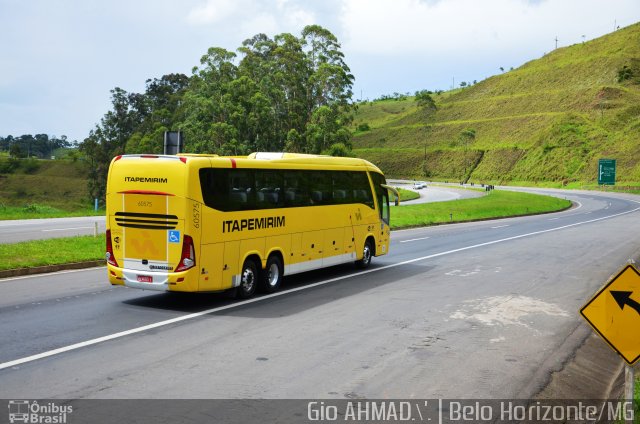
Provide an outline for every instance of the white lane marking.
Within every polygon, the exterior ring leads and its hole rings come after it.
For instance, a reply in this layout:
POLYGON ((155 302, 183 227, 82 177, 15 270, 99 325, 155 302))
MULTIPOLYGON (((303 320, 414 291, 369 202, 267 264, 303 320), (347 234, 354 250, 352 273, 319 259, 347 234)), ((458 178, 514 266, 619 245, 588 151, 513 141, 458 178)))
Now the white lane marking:
POLYGON ((508 227, 511 225, 506 224, 508 225, 504 225, 494 226, 490 228, 495 229, 506 227, 508 227))
POLYGON ((96 270, 102 268, 106 268, 103 266, 97 266, 99 267, 94 267, 68 270, 59 271, 48 273, 36 274, 28 275, 13 277, 9 277, 0 279, 0 284, 11 281, 31 278, 46 277, 53 275, 72 273, 96 270))
MULTIPOLYGON (((55 349, 0 364, 0 370, 56 355, 62 353, 116 339, 130 335, 196 318, 206 315, 238 307, 272 298, 313 288, 349 278, 376 272, 455 253, 504 242, 557 231, 629 214, 640 210, 640 207, 632 210, 612 215, 538 231, 487 242, 424 256, 400 262, 337 277, 284 291, 274 293, 260 297, 206 310, 143 326, 101 337, 55 349)), ((631 201, 640 204, 640 201, 631 201)))
POLYGON ((569 209, 565 211, 561 212, 557 212, 559 213, 563 213, 563 217, 570 217, 580 215, 583 213, 572 213, 579 209, 583 206, 582 203, 581 203, 577 201, 573 201, 579 205, 575 208, 569 209))
POLYGON ((560 218, 555 217, 557 218, 555 218, 547 219, 550 221, 557 220, 560 218))
POLYGON ((64 228, 52 229, 48 229, 40 230, 43 232, 63 231, 69 230, 86 229, 90 229, 95 227, 91 227, 87 226, 88 227, 74 227, 64 228))
POLYGON ((403 243, 416 241, 428 239, 431 237, 420 237, 422 238, 417 238, 406 240, 401 240, 400 243, 403 243))

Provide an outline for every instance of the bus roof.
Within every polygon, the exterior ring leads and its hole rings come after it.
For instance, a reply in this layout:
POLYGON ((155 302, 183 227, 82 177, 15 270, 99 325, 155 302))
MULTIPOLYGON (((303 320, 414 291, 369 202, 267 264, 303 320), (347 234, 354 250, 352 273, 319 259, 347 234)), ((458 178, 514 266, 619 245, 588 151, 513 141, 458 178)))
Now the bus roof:
POLYGON ((199 154, 181 153, 177 155, 151 155, 147 154, 135 155, 124 155, 117 158, 125 158, 129 159, 138 158, 160 158, 167 159, 171 158, 178 159, 190 166, 230 168, 264 168, 268 169, 277 168, 320 169, 365 169, 382 173, 378 167, 366 160, 358 158, 293 153, 279 152, 256 152, 246 156, 220 156, 212 154, 199 154))

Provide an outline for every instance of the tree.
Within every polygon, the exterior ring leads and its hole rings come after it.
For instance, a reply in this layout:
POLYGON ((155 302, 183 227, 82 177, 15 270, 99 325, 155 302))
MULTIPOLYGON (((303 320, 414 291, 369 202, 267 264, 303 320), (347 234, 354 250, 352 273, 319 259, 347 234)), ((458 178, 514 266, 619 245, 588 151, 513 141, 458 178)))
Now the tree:
POLYGON ((285 146, 285 150, 289 152, 298 153, 308 153, 307 148, 306 142, 296 129, 291 129, 287 135, 285 146))
POLYGON ((126 144, 133 133, 136 122, 137 111, 131 107, 130 97, 126 91, 117 87, 110 91, 113 110, 107 112, 101 121, 83 142, 80 146, 80 150, 85 156, 89 163, 89 192, 92 198, 104 199, 106 188, 106 181, 109 165, 112 158, 125 152, 126 144))
POLYGON ((422 90, 415 93, 415 100, 419 109, 427 118, 433 115, 437 110, 437 106, 435 102, 430 93, 426 90, 422 90))
POLYGON ((22 158, 26 157, 26 154, 22 149, 18 143, 13 143, 10 148, 9 151, 9 155, 14 158, 22 158))
POLYGON ((119 88, 112 89, 112 107, 82 144, 82 151, 89 158, 93 171, 90 190, 93 197, 103 197, 106 172, 112 156, 124 153, 161 153, 163 132, 167 130, 182 130, 185 135, 186 150, 191 152, 242 155, 256 150, 273 151, 289 150, 298 152, 319 153, 339 142, 350 149, 350 126, 356 106, 351 101, 354 78, 345 62, 337 38, 329 31, 317 25, 304 27, 300 37, 285 33, 271 39, 262 33, 244 41, 236 53, 215 47, 209 48, 189 77, 181 74, 167 74, 158 79, 147 79, 145 93, 129 93, 119 88))
POLYGON ((416 91, 415 96, 415 100, 418 107, 423 109, 435 111, 437 108, 436 104, 432 97, 430 92, 427 90, 423 90, 419 91, 416 91))
POLYGON ((617 81, 620 83, 633 77, 633 70, 626 65, 622 65, 624 66, 618 70, 617 75, 617 81))
POLYGON ((7 137, 0 137, 0 150, 3 151, 9 151, 14 141, 12 135, 8 135, 7 137))
POLYGON ((170 130, 177 121, 177 113, 182 101, 183 95, 189 84, 189 78, 183 74, 168 74, 159 78, 147 79, 144 94, 134 93, 129 94, 129 101, 132 112, 132 118, 135 131, 127 142, 126 149, 127 153, 162 153, 164 132, 170 130))
POLYGON ((81 144, 78 150, 86 157, 89 169, 88 190, 91 198, 104 199, 106 188, 106 179, 108 168, 108 164, 111 159, 108 143, 104 138, 101 127, 97 126, 89 135, 81 144))
POLYGON ((348 148, 345 144, 341 143, 333 143, 329 148, 322 152, 325 155, 333 156, 338 157, 353 157, 353 154, 350 148, 348 148))

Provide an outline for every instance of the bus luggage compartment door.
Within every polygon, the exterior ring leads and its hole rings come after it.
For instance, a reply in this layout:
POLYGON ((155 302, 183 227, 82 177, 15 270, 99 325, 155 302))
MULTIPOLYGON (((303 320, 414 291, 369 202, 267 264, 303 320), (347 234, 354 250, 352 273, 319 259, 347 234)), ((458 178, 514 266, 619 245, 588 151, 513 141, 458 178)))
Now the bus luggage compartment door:
POLYGON ((121 238, 120 243, 121 265, 125 270, 126 280, 147 283, 166 282, 166 274, 173 271, 180 261, 184 236, 184 220, 179 218, 176 208, 172 208, 170 203, 174 198, 162 196, 154 196, 134 194, 123 194, 123 210, 116 212, 113 218, 112 228, 117 228, 121 238), (136 271, 144 272, 137 275, 136 271), (152 275, 156 273, 161 275, 152 275))

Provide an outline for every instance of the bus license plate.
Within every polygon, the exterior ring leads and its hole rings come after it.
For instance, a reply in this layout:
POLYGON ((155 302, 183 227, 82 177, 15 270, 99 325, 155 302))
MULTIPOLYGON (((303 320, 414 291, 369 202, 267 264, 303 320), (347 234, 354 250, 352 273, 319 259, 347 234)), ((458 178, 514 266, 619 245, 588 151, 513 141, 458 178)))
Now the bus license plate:
POLYGON ((137 276, 137 281, 140 282, 147 283, 151 283, 153 282, 153 278, 152 276, 138 275, 137 276))

